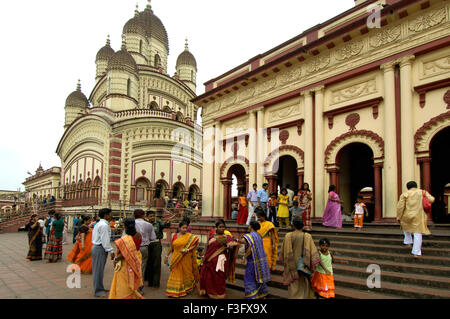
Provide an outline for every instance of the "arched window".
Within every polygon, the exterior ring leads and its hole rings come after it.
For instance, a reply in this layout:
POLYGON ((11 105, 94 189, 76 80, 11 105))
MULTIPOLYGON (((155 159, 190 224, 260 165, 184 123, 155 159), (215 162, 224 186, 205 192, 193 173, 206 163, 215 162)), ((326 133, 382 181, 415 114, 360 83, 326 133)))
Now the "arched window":
POLYGON ((91 191, 92 183, 91 179, 87 179, 86 183, 85 184, 85 191, 84 198, 90 198, 91 196, 91 191))
POLYGON ((131 96, 131 81, 128 77, 127 82, 127 95, 130 96, 131 96))
POLYGON ((176 116, 176 120, 182 122, 183 120, 183 114, 181 112, 177 112, 176 116))
POLYGON ((108 95, 110 93, 111 89, 111 79, 109 76, 108 81, 108 95))
POLYGON ((149 184, 146 179, 142 178, 136 182, 136 200, 137 202, 149 200, 148 195, 147 197, 148 193, 149 184))
POLYGON ((99 199, 100 198, 101 180, 99 177, 100 176, 97 176, 94 181, 92 194, 94 195, 92 197, 99 199))
POLYGON ((165 106, 164 111, 166 112, 170 112, 168 113, 172 112, 172 110, 169 106, 165 106))
POLYGON ((191 81, 194 82, 194 73, 191 69, 191 81))
POLYGON ((159 55, 157 54, 156 53, 154 61, 154 65, 155 67, 159 67, 161 63, 161 59, 159 55))
POLYGON ((139 53, 142 54, 142 40, 140 40, 139 43, 139 53))
POLYGON ((152 101, 149 106, 150 109, 153 110, 157 110, 159 108, 158 104, 154 101, 152 101))

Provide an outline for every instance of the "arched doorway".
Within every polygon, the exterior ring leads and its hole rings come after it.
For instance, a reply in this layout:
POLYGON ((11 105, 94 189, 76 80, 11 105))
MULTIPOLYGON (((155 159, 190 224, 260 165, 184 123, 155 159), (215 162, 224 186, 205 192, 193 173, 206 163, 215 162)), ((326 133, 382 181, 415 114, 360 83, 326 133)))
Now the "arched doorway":
MULTIPOLYGON (((164 198, 166 195, 167 191, 169 188, 167 182, 166 182, 163 180, 158 180, 160 181, 156 182, 155 193, 155 198, 158 199, 156 198, 164 199, 164 198)), ((169 195, 168 193, 167 195, 169 195)))
POLYGON ((183 200, 184 185, 180 182, 178 182, 173 185, 173 187, 172 198, 176 198, 182 200, 183 200))
POLYGON ((150 201, 150 193, 149 195, 150 182, 145 178, 139 178, 136 182, 136 202, 145 202, 150 201))
MULTIPOLYGON (((224 187, 224 219, 231 219, 231 212, 233 199, 233 195, 239 196, 240 191, 245 194, 248 192, 248 188, 245 168, 240 164, 233 164, 228 170, 226 178, 222 179, 222 183, 224 187), (233 184, 233 176, 235 181, 233 184)), ((235 202, 238 198, 234 198, 235 202)))
POLYGON ((191 185, 189 189, 188 195, 188 199, 189 201, 194 200, 196 201, 199 200, 199 196, 200 190, 198 186, 196 185, 191 185))
POLYGON ((450 169, 448 163, 449 163, 450 153, 449 143, 450 139, 450 127, 446 127, 436 134, 433 138, 430 144, 431 168, 431 186, 429 191, 435 198, 435 202, 432 207, 432 213, 433 221, 440 223, 446 223, 450 222, 450 219, 448 214, 449 194, 445 195, 445 189, 446 185, 450 183, 450 169))
POLYGON ((288 184, 290 186, 289 188, 296 194, 299 188, 298 182, 297 171, 298 165, 297 167, 297 162, 295 158, 289 155, 282 155, 278 160, 278 170, 276 174, 277 176, 277 187, 276 191, 280 194, 281 188, 285 188, 288 184))
POLYGON ((371 188, 372 192, 366 202, 367 208, 369 212, 369 218, 365 219, 368 221, 374 221, 374 167, 373 152, 371 148, 365 144, 356 142, 347 145, 340 150, 337 156, 336 162, 339 168, 339 176, 337 188, 341 199, 344 201, 343 205, 343 212, 347 214, 351 213, 356 202, 357 197, 364 188, 371 188))

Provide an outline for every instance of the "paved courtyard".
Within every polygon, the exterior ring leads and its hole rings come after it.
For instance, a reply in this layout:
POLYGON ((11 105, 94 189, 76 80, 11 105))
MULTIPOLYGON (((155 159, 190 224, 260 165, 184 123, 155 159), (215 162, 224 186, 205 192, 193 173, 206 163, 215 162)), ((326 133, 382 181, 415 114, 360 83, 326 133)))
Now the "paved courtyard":
MULTIPOLYGON (((71 242, 63 246, 63 261, 56 263, 49 263, 45 260, 39 261, 28 261, 26 257, 28 250, 28 239, 26 231, 17 233, 8 233, 0 234, 0 299, 96 299, 93 295, 92 280, 92 275, 81 275, 81 288, 68 288, 66 282, 70 273, 65 271, 70 264, 65 258, 73 246, 71 242)), ((167 266, 162 265, 161 284, 161 288, 157 289, 148 287, 144 287, 145 298, 152 299, 169 299, 165 294, 165 289, 167 281, 169 275, 167 266)), ((105 269, 104 284, 106 289, 109 289, 113 276, 113 264, 109 257, 105 269)), ((227 289, 227 297, 231 299, 243 299, 243 292, 227 289)), ((199 296, 197 290, 185 298, 188 299, 194 299, 205 298, 199 296)))

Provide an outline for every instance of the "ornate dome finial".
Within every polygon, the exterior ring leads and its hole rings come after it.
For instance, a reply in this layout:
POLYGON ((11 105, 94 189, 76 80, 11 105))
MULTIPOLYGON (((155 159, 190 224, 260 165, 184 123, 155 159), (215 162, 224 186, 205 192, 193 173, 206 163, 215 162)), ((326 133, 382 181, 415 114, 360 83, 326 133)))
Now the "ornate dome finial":
POLYGON ((81 83, 79 78, 78 80, 77 86, 76 90, 81 92, 81 83))
POLYGON ((109 46, 110 46, 110 35, 108 34, 107 36, 106 45, 109 46))
POLYGON ((135 16, 135 17, 139 15, 139 8, 138 3, 136 3, 135 16))
POLYGON ((122 34, 122 44, 121 48, 122 50, 126 50, 126 39, 125 34, 122 34))
POLYGON ((152 11, 151 6, 151 0, 148 0, 148 3, 146 7, 146 10, 148 10, 152 11))
POLYGON ((186 36, 185 41, 185 50, 188 51, 189 50, 188 47, 188 40, 186 36))

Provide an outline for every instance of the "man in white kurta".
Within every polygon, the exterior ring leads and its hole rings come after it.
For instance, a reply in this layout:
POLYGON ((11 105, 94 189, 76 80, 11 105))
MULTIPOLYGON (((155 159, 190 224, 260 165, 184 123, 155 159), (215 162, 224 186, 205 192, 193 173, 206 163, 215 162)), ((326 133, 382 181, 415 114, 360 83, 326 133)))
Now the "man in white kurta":
POLYGON ((404 233, 404 244, 409 245, 413 244, 412 253, 415 257, 421 256, 422 234, 429 235, 430 232, 427 226, 427 216, 423 208, 423 193, 427 197, 430 202, 434 203, 434 197, 427 192, 418 188, 416 183, 412 181, 407 183, 407 191, 401 195, 397 207, 397 221, 399 222, 404 233), (412 232, 414 235, 414 242, 411 236, 412 232))

